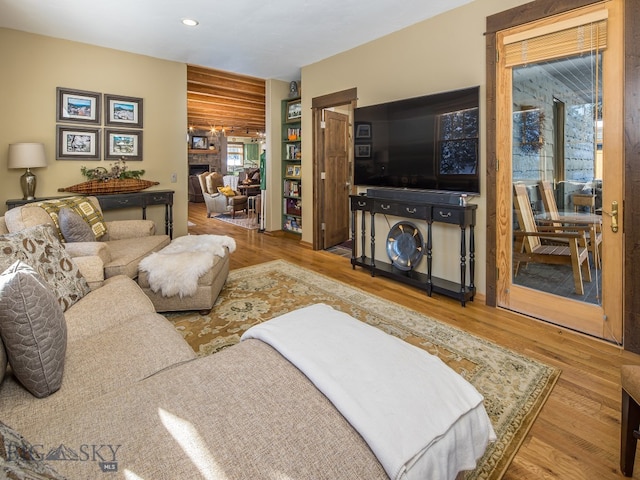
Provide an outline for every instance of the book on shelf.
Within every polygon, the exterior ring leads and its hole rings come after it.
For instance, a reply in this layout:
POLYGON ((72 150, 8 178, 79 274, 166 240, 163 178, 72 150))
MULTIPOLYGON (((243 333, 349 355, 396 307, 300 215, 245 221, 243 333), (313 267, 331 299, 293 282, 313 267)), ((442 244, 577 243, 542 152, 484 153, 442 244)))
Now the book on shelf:
POLYGON ((285 196, 294 197, 301 197, 301 186, 299 181, 293 180, 288 180, 288 179, 284 181, 284 185, 283 192, 285 196))
POLYGON ((300 139, 301 132, 301 128, 288 128, 287 131, 287 139, 290 141, 295 141, 300 139))
POLYGON ((284 201, 284 206, 285 214, 287 215, 300 216, 302 211, 302 203, 300 199, 290 198, 285 198, 284 201))
POLYGON ((298 233, 302 233, 302 219, 298 217, 288 216, 284 220, 283 229, 286 231, 290 231, 298 233))
POLYGON ((286 144, 286 160, 299 160, 301 157, 300 145, 296 143, 286 144))

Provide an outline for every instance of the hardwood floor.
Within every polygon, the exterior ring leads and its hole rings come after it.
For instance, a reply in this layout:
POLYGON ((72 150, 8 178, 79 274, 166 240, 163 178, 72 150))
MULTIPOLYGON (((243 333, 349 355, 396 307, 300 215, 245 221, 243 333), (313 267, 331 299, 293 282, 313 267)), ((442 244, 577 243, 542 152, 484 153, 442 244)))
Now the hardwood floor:
MULTIPOLYGON (((455 300, 435 295, 431 299, 423 292, 386 278, 372 277, 362 269, 352 270, 349 259, 323 251, 314 251, 300 244, 299 240, 245 229, 207 218, 204 204, 190 204, 189 220, 197 225, 188 229, 191 234, 228 234, 236 240, 237 250, 231 256, 231 270, 281 258, 436 318, 562 370, 561 377, 504 477, 509 480, 572 479, 625 479, 619 471, 620 397, 619 369, 622 364, 640 364, 640 356, 620 349, 613 345, 517 314, 488 307, 477 301, 469 302, 464 309, 455 300)), ((640 479, 640 458, 633 478, 640 479)))

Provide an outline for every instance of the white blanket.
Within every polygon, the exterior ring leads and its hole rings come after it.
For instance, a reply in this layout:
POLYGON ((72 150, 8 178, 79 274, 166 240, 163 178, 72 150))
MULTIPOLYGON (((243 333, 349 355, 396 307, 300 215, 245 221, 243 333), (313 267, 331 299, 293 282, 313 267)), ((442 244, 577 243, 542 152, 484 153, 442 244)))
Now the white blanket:
POLYGON ((475 468, 476 462, 484 452, 489 441, 494 441, 496 437, 483 405, 483 398, 474 387, 433 355, 323 304, 317 304, 281 316, 251 328, 241 338, 255 338, 271 345, 306 375, 363 437, 391 479, 454 479, 458 472, 475 468))
POLYGON ((213 267, 214 256, 224 257, 227 249, 231 254, 237 247, 234 239, 228 236, 210 235, 188 235, 174 239, 170 244, 159 251, 152 253, 141 261, 139 265, 140 270, 148 273, 149 286, 154 293, 160 291, 163 296, 168 297, 177 295, 181 297, 193 295, 197 291, 198 279, 213 267))

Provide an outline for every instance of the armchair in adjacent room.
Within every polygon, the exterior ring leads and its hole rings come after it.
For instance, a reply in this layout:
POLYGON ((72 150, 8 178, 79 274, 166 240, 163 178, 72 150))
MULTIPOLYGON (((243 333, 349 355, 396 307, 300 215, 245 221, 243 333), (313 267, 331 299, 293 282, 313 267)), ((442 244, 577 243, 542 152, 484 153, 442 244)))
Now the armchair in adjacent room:
POLYGON ((188 179, 188 196, 189 202, 194 203, 200 203, 204 202, 204 199, 201 187, 197 175, 190 175, 188 179))
POLYGON ((246 211, 248 207, 248 200, 246 195, 239 195, 230 185, 226 185, 223 176, 217 172, 211 173, 206 172, 197 176, 200 183, 207 210, 207 217, 222 213, 230 213, 232 217, 235 217, 235 212, 244 210, 246 211))

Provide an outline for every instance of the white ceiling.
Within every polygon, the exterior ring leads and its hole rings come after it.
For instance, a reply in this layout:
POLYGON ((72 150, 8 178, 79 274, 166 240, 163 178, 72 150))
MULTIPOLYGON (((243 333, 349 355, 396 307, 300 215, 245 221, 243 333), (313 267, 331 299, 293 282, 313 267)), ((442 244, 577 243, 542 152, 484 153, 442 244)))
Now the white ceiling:
POLYGON ((470 2, 473 0, 237 0, 231 1, 183 0, 0 0, 0 26, 80 42, 267 79, 300 80, 300 68, 470 2), (190 28, 180 23, 184 17, 199 20, 199 26, 190 28))

